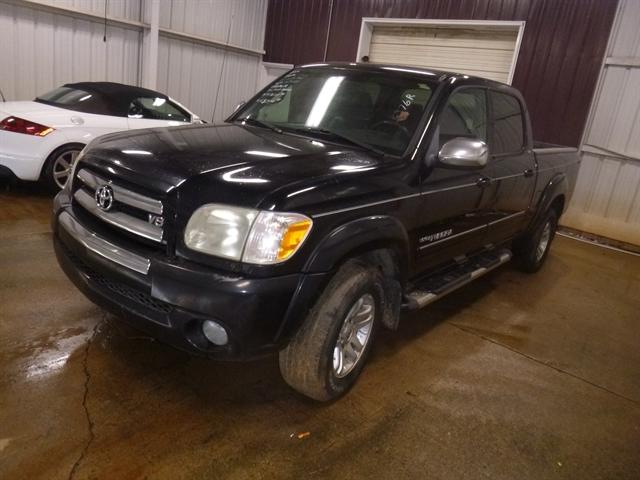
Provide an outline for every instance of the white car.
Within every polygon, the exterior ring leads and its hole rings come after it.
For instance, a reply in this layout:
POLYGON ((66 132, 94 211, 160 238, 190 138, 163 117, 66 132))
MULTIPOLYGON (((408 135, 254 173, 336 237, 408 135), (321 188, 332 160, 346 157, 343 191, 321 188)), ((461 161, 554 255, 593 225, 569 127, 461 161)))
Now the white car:
POLYGON ((70 174, 72 165, 83 147, 96 137, 108 133, 130 129, 171 126, 202 122, 198 117, 174 100, 158 92, 138 87, 108 82, 84 82, 64 85, 31 101, 20 101, 0 103, 0 176, 13 176, 26 181, 40 181, 53 191, 63 188, 70 174))

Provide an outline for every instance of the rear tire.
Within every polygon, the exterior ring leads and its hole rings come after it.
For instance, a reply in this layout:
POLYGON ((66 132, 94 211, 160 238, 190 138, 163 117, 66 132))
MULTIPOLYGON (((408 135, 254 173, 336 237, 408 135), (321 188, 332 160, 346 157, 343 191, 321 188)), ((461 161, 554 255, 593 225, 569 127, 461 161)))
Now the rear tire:
POLYGON ((516 266, 521 270, 528 273, 533 273, 538 271, 542 266, 546 259, 556 232, 558 220, 558 212, 551 207, 533 232, 526 234, 514 243, 514 258, 516 266))
POLYGON ((40 181, 50 193, 56 193, 62 189, 68 180, 70 176, 74 162, 81 151, 85 146, 81 144, 68 144, 54 150, 49 156, 46 161, 42 171, 40 181))
POLYGON ((383 310, 383 278, 378 269, 355 260, 348 260, 336 273, 307 316, 304 322, 285 349, 280 352, 279 359, 280 371, 285 381, 298 392, 318 401, 327 401, 335 399, 346 393, 352 387, 362 370, 369 354, 375 332, 380 322, 383 310))

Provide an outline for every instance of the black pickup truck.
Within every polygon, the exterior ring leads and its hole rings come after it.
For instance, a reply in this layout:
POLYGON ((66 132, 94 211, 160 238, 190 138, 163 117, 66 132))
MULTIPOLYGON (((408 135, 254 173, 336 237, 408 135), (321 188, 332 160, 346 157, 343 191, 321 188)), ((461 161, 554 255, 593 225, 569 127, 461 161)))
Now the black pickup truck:
POLYGON ((282 376, 296 390, 319 401, 335 398, 347 391, 361 371, 379 326, 397 329, 401 310, 420 308, 512 259, 525 271, 535 272, 544 262, 559 219, 572 194, 579 163, 576 149, 534 144, 522 94, 510 86, 466 75, 395 66, 361 64, 323 64, 297 67, 272 83, 220 125, 194 125, 112 134, 98 138, 84 149, 64 190, 55 198, 53 223, 56 257, 67 275, 88 298, 164 342, 193 353, 215 358, 244 359, 278 350, 282 376))

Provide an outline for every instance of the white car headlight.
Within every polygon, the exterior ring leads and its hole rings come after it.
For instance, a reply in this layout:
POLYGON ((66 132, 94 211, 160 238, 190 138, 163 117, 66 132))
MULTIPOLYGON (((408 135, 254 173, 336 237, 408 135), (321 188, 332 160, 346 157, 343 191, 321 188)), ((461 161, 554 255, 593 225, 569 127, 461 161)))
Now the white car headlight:
POLYGON ((208 254, 254 264, 274 264, 287 260, 297 251, 307 237, 312 225, 312 220, 302 214, 261 211, 218 204, 207 204, 197 209, 190 218, 184 233, 184 242, 187 247, 208 254))

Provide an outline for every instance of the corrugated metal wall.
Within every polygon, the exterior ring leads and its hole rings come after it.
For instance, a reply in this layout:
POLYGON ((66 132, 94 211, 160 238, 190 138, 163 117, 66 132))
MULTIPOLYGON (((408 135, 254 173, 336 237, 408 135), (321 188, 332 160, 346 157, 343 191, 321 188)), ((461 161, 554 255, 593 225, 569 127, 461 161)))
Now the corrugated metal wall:
POLYGON ((219 0, 203 1, 171 0, 162 3, 160 22, 162 28, 183 32, 257 51, 252 53, 227 50, 195 41, 173 38, 161 33, 159 47, 158 89, 178 99, 206 120, 221 120, 230 114, 238 103, 251 97, 258 90, 261 71, 261 54, 263 43, 268 0, 219 0), (190 71, 190 75, 183 74, 190 71))
MULTIPOLYGON (((31 4, 0 0, 0 88, 8 100, 32 99, 37 95, 67 82, 108 80, 136 85, 141 85, 142 38, 143 24, 150 21, 150 3, 139 0, 112 0, 107 2, 107 13, 110 17, 132 21, 133 26, 109 22, 107 33, 107 43, 103 43, 104 25, 100 19, 44 8, 31 4)), ((165 0, 160 3, 160 28, 157 88, 175 98, 206 120, 211 120, 214 112, 216 121, 226 117, 237 103, 252 96, 258 87, 261 74, 261 58, 268 0, 165 0), (233 45, 240 48, 225 49, 214 43, 233 45)), ((104 16, 105 0, 60 0, 51 3, 56 7, 66 7, 104 16)))
MULTIPOLYGON (((267 25, 265 39, 265 61, 277 63, 299 64, 325 60, 325 48, 328 35, 329 21, 332 12, 331 5, 334 0, 270 0, 267 17, 267 25)), ((360 26, 352 33, 357 36, 360 26)))
POLYGON ((249 56, 187 41, 161 37, 159 47, 158 89, 181 101, 208 122, 213 118, 217 121, 226 118, 238 103, 251 97, 257 91, 261 60, 259 56, 249 56), (191 72, 186 79, 184 72, 191 72))
MULTIPOLYGON (((130 20, 140 20, 142 2, 139 0, 111 0, 106 3, 107 11, 107 15, 113 17, 130 20)), ((104 15, 105 11, 105 0, 54 0, 57 6, 73 8, 91 12, 100 15, 104 15)))
POLYGON ((265 61, 297 64, 324 60, 326 45, 326 60, 355 61, 362 17, 403 18, 511 20, 527 21, 513 82, 523 93, 531 111, 535 136, 538 140, 575 146, 579 144, 593 94, 616 8, 617 0, 401 0, 272 0, 268 11, 265 61))
POLYGON ((164 0, 161 6, 160 27, 205 37, 251 49, 258 50, 263 50, 265 22, 268 0, 164 0))
POLYGON ((0 2, 0 88, 7 100, 19 100, 30 99, 64 83, 75 81, 92 81, 103 80, 134 84, 138 84, 140 56, 139 52, 140 30, 109 25, 107 43, 103 42, 104 27, 98 22, 0 2))
POLYGON ((622 0, 608 49, 596 96, 594 100, 582 147, 582 164, 574 196, 562 224, 578 229, 640 246, 640 3, 636 0, 622 0))

